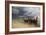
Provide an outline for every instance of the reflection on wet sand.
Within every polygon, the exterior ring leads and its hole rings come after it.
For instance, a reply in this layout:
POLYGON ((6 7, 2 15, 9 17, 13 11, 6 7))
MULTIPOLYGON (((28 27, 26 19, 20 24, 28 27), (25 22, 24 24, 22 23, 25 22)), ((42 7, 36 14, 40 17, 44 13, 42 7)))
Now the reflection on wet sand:
POLYGON ((15 19, 11 22, 13 23, 12 26, 14 28, 27 28, 34 27, 38 27, 33 23, 29 23, 25 22, 22 20, 15 20, 15 19))

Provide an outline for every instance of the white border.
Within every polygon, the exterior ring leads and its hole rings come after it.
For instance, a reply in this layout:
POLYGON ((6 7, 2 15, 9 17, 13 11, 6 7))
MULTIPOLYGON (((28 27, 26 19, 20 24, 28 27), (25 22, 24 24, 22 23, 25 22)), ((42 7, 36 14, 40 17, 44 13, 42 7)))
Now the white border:
POLYGON ((10 32, 17 31, 21 31, 32 30, 30 31, 35 30, 42 30, 43 26, 42 20, 43 22, 43 15, 42 17, 43 13, 43 9, 42 5, 28 5, 16 4, 9 4, 9 10, 10 8, 9 13, 9 21, 10 19, 9 24, 9 30, 10 32), (40 13, 40 27, 30 28, 14 28, 13 30, 12 25, 12 6, 16 6, 23 7, 40 7, 41 8, 40 13))

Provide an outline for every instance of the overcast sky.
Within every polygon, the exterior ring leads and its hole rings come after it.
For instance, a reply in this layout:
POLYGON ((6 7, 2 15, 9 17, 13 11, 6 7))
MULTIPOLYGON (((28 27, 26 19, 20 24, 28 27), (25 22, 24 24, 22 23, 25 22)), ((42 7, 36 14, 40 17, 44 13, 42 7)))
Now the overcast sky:
POLYGON ((18 16, 39 16, 40 12, 40 8, 38 7, 12 7, 12 13, 18 16))

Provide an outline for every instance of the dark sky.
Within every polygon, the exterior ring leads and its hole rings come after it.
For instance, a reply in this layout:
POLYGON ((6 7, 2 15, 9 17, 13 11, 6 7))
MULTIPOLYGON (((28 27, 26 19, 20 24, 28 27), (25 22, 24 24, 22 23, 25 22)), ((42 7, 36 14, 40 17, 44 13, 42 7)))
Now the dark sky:
POLYGON ((40 8, 38 7, 14 7, 16 6, 12 7, 12 13, 19 17, 30 16, 39 16, 40 12, 40 8))

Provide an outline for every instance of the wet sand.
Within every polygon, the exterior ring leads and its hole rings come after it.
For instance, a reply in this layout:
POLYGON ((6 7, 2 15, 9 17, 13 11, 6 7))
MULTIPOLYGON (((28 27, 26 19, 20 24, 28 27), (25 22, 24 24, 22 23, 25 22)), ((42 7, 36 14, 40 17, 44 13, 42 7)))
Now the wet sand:
POLYGON ((25 21, 19 20, 13 20, 12 23, 12 28, 28 28, 35 27, 37 26, 31 23, 30 24, 23 22, 25 21))

